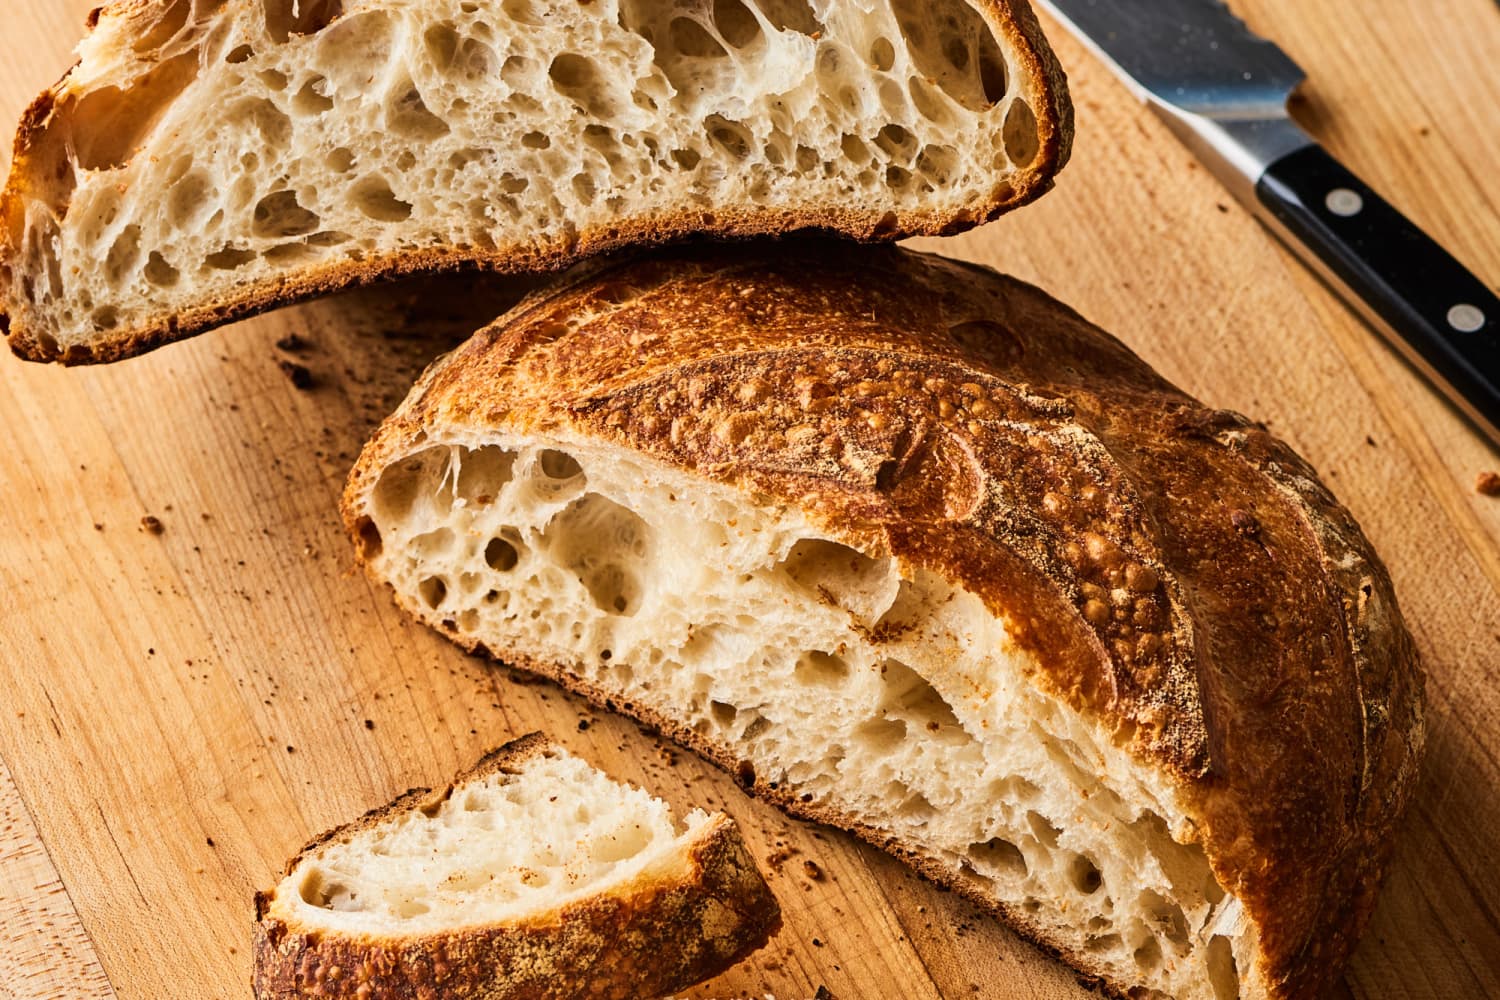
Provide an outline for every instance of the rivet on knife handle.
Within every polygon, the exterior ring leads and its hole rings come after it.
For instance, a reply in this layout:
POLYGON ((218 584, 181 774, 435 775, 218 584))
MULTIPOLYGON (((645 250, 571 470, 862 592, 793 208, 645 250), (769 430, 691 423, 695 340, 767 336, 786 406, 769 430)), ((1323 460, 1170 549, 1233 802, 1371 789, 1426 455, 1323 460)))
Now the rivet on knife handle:
POLYGON ((1496 444, 1500 446, 1500 300, 1448 252, 1319 146, 1312 145, 1288 154, 1269 165, 1256 185, 1256 195, 1273 223, 1286 231, 1289 245, 1312 264, 1414 364, 1427 374, 1496 444))

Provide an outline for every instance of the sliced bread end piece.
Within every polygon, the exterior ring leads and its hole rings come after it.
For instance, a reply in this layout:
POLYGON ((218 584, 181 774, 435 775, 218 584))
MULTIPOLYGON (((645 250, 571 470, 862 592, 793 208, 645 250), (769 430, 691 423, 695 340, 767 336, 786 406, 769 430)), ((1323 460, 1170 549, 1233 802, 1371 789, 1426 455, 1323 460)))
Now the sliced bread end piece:
POLYGON ((694 810, 679 833, 666 804, 637 789, 618 784, 536 732, 497 749, 441 791, 417 789, 315 840, 293 859, 277 887, 256 897, 255 994, 258 1000, 312 996, 374 999, 416 996, 546 999, 659 996, 714 976, 764 944, 781 923, 778 906, 730 818, 694 810))

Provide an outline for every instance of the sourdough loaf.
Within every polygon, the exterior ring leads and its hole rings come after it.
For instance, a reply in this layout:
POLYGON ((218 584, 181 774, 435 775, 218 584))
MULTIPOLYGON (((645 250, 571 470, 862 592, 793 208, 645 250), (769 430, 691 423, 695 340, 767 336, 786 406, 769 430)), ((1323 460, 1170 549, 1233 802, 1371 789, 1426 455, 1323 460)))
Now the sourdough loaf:
POLYGON ((663 802, 615 782, 535 733, 494 751, 440 792, 418 789, 312 842, 292 861, 279 885, 256 898, 255 993, 258 1000, 311 997, 386 1000, 438 996, 455 1000, 633 1000, 677 991, 724 970, 762 945, 780 924, 779 909, 729 818, 694 811, 679 832, 663 802))
POLYGON ((117 0, 95 12, 76 66, 25 113, 0 211, 0 327, 22 357, 73 363, 116 359, 258 310, 389 275, 473 265, 505 271, 551 268, 604 248, 694 234, 745 235, 817 228, 869 241, 954 231, 981 223, 1044 192, 1068 155, 1072 123, 1064 79, 1025 0, 180 0, 117 0))
POLYGON ((1185 396, 1118 342, 1035 289, 979 267, 898 250, 809 244, 795 248, 702 250, 584 267, 531 298, 431 368, 363 452, 345 492, 345 517, 366 567, 414 614, 468 648, 486 650, 657 726, 737 774, 747 787, 796 814, 845 827, 979 903, 1122 994, 1200 999, 1314 997, 1337 976, 1371 911, 1416 774, 1423 736, 1421 669, 1386 572, 1363 534, 1306 463, 1262 427, 1185 396))

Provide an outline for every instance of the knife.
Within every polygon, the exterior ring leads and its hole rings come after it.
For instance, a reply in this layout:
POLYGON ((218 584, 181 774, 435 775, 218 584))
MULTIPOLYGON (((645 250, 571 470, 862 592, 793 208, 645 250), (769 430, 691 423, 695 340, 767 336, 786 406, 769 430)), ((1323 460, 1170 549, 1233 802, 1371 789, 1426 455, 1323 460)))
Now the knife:
POLYGON ((1496 445, 1500 447, 1500 301, 1474 274, 1334 158, 1291 120, 1287 102, 1306 74, 1273 43, 1254 34, 1218 0, 1038 0, 1127 83, 1242 203, 1388 340, 1496 445))

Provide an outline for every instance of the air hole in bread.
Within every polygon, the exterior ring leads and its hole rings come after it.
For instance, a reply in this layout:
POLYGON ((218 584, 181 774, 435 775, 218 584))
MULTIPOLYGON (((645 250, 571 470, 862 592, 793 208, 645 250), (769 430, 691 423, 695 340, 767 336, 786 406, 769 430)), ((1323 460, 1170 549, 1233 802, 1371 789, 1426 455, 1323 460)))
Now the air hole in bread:
POLYGON ((499 495, 501 491, 513 478, 513 470, 517 455, 514 451, 493 446, 485 446, 475 449, 459 448, 454 452, 458 470, 456 496, 467 502, 486 504, 493 502, 499 495))
POLYGON ((779 567, 795 583, 823 603, 841 608, 860 619, 872 621, 891 606, 898 591, 899 582, 891 577, 888 561, 874 559, 846 545, 822 539, 807 538, 796 541, 779 567))
POLYGON ((256 204, 253 214, 252 235, 262 238, 281 238, 308 234, 317 229, 321 221, 318 215, 302 206, 294 192, 283 190, 267 195, 256 204))
POLYGON ((1179 953, 1186 950, 1189 944, 1188 924, 1181 908, 1153 890, 1146 889, 1139 893, 1137 905, 1158 935, 1170 942, 1179 953))
POLYGON ((850 671, 847 661, 837 655, 821 651, 814 650, 803 653, 798 659, 794 671, 795 679, 804 686, 815 686, 836 687, 848 679, 850 671))
POLYGON ((910 133, 902 126, 892 123, 882 127, 875 137, 875 144, 889 156, 899 158, 904 162, 909 161, 915 151, 915 143, 910 133))
POLYGON ((742 0, 713 0, 712 9, 713 23, 726 43, 736 49, 743 49, 760 39, 762 35, 761 23, 742 0))
POLYGON ((610 118, 615 112, 615 105, 610 86, 599 73, 597 67, 588 57, 574 53, 563 53, 554 58, 549 68, 548 73, 559 93, 578 103, 590 117, 601 119, 610 118))
POLYGON ((930 683, 905 664, 897 660, 889 659, 880 664, 879 672, 885 691, 878 707, 888 715, 899 717, 925 738, 969 739, 952 708, 930 683))
POLYGON ((852 732, 853 741, 870 753, 878 755, 892 750, 907 737, 907 726, 903 720, 883 717, 869 720, 858 725, 852 732))
POLYGON ((445 447, 431 447, 385 469, 373 491, 375 517, 380 521, 399 521, 415 515, 422 516, 429 513, 444 517, 451 508, 451 494, 446 487, 446 475, 449 459, 449 449, 445 447), (417 509, 420 500, 421 510, 417 509))
POLYGON ((486 563, 493 569, 499 572, 508 572, 514 569, 519 562, 518 537, 494 537, 487 543, 484 554, 486 563))
POLYGON ((226 246, 219 250, 210 254, 205 258, 205 262, 209 268, 220 270, 235 270, 247 264, 256 259, 257 255, 254 251, 230 246, 226 246))
POLYGON ((504 0, 501 7, 503 13, 509 18, 521 24, 531 26, 540 26, 544 23, 542 14, 538 7, 538 0, 504 0))
POLYGON ((1028 866, 1024 854, 1016 845, 1000 837, 996 837, 984 842, 971 845, 967 851, 970 859, 988 873, 1010 878, 1024 878, 1028 872, 1028 866))
POLYGON ((284 149, 290 144, 293 133, 293 122, 278 105, 265 98, 251 98, 236 103, 227 111, 227 117, 232 128, 236 130, 253 131, 259 135, 261 148, 284 149))
POLYGON ((1132 952, 1132 959, 1141 970, 1148 972, 1153 971, 1159 967, 1163 957, 1160 945, 1156 938, 1150 936, 1132 952))
POLYGON ((693 59, 717 59, 726 57, 727 53, 722 44, 699 22, 689 17, 678 17, 669 22, 668 39, 672 51, 681 56, 693 59))
POLYGON ((430 110, 421 92, 409 78, 405 78, 393 89, 385 107, 386 125, 396 135, 423 143, 430 143, 448 134, 452 130, 447 122, 430 110))
POLYGON ((127 274, 134 271, 139 263, 141 230, 139 226, 131 224, 125 227, 116 238, 105 259, 105 276, 111 285, 119 285, 125 278, 127 274))
POLYGON ((872 43, 869 56, 870 64, 877 70, 881 72, 888 72, 893 68, 895 60, 895 50, 890 40, 883 36, 878 38, 872 43))
POLYGON ((751 147, 751 137, 749 132, 739 123, 715 114, 709 116, 705 121, 705 128, 710 139, 715 146, 735 159, 744 159, 749 155, 751 147))
POLYGON ((1069 863, 1068 873, 1071 883, 1078 892, 1085 895, 1090 895, 1098 891, 1102 885, 1102 876, 1097 866, 1086 856, 1080 854, 1073 856, 1069 863))
POLYGON ((923 824, 931 818, 936 815, 937 810, 927 798, 919 792, 909 791, 900 799, 900 803, 896 809, 896 814, 903 819, 917 825, 923 824))
POLYGON ((108 170, 123 166, 146 140, 172 102, 199 74, 199 62, 196 50, 191 50, 160 64, 141 76, 127 90, 105 87, 86 93, 72 110, 71 140, 75 162, 84 170, 108 170))
POLYGON ((599 609, 611 615, 630 615, 639 609, 641 586, 635 567, 647 558, 650 532, 644 521, 632 512, 596 493, 590 493, 572 502, 550 522, 545 532, 548 555, 557 566, 574 574, 599 609))
POLYGON ((429 560, 441 557, 452 550, 457 537, 454 531, 446 527, 439 527, 415 537, 410 542, 411 549, 420 559, 429 560))
POLYGON ((291 34, 307 35, 321 31, 343 12, 343 0, 262 0, 264 6, 266 29, 272 40, 278 44, 286 42, 291 34))
POLYGON ((351 191, 351 199, 360 212, 372 219, 385 222, 399 222, 411 217, 413 206, 395 195, 388 181, 381 177, 365 177, 357 182, 351 191))
POLYGON ((144 56, 154 52, 178 35, 185 25, 193 0, 174 0, 165 4, 154 23, 140 34, 131 45, 133 51, 144 56))
POLYGON ((317 252, 302 241, 295 241, 268 248, 262 254, 267 260, 280 264, 286 264, 298 262, 309 262, 318 256, 317 252))
POLYGON ((915 67, 924 77, 931 80, 951 98, 970 111, 983 111, 995 105, 1005 94, 1004 59, 990 27, 976 9, 964 0, 892 0, 891 5, 915 67))
POLYGON ((292 108, 297 114, 305 116, 314 116, 323 114, 334 106, 332 98, 327 95, 327 79, 318 74, 304 82, 292 99, 292 108))
POLYGON ((1091 937, 1085 942, 1085 949, 1094 952, 1114 952, 1119 950, 1123 943, 1121 937, 1117 934, 1109 934, 1091 937))
POLYGON ((461 37, 450 24, 444 24, 429 29, 425 37, 428 53, 434 67, 442 74, 472 83, 480 82, 496 73, 499 61, 494 49, 483 41, 472 37, 461 37))
POLYGON ((1223 936, 1213 936, 1207 947, 1209 977, 1215 994, 1215 1000, 1238 1000, 1241 994, 1237 965, 1229 939, 1223 936))
POLYGON ((1027 102, 1018 98, 1012 102, 1007 112, 1003 129, 1003 138, 1006 154, 1015 167, 1025 167, 1033 162, 1040 149, 1036 128, 1037 124, 1034 112, 1027 102))
MULTIPOLYGON (((1044 816, 1034 810, 1027 810, 1026 815, 1027 824, 1039 846, 1045 850, 1056 849, 1061 829, 1044 816)), ((1034 797, 1037 790, 1033 787, 1029 796, 1021 789, 1014 790, 1009 797, 1023 798, 1034 797)))
POLYGON ((285 73, 273 68, 260 70, 256 75, 257 80, 266 88, 272 91, 280 91, 285 89, 288 84, 289 80, 285 73))
POLYGON ((153 250, 148 255, 146 264, 144 268, 144 275, 151 284, 168 288, 174 286, 180 278, 180 273, 179 269, 168 263, 160 252, 153 250))
POLYGON ((951 126, 953 118, 943 96, 932 88, 922 79, 914 76, 908 79, 907 89, 914 107, 921 116, 933 124, 945 128, 951 126))
POLYGON ((437 609, 442 606, 446 598, 448 589, 445 580, 440 577, 434 576, 423 579, 419 585, 419 593, 423 602, 431 609, 437 609))
POLYGON ((582 467, 575 457, 565 452, 554 449, 544 449, 538 455, 537 466, 541 473, 548 479, 564 483, 570 483, 582 475, 582 467))

